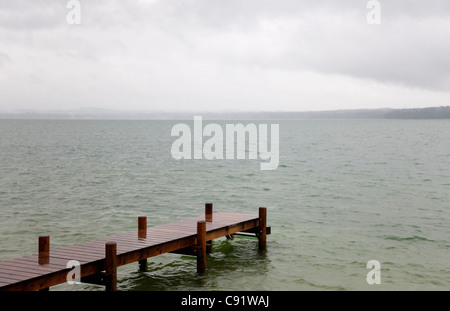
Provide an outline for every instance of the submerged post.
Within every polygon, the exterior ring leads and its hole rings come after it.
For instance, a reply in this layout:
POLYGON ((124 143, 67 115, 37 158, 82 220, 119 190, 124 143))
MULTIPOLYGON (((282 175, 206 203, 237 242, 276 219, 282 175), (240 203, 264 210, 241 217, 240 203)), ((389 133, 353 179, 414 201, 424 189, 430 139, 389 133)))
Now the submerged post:
POLYGON ((204 221, 198 221, 197 224, 197 273, 201 274, 205 272, 206 270, 206 222, 204 221))
MULTIPOLYGON (((145 216, 142 216, 138 217, 138 238, 141 239, 145 239, 147 236, 147 217, 145 216)), ((143 259, 138 261, 140 271, 145 272, 147 271, 147 259, 143 259)))
POLYGON ((262 250, 266 248, 266 237, 267 233, 266 220, 267 212, 265 207, 260 207, 259 210, 259 228, 258 233, 259 249, 262 250))
POLYGON ((117 291, 117 246, 116 242, 109 242, 105 244, 105 279, 106 291, 117 291))
POLYGON ((213 220, 213 204, 211 203, 206 203, 205 206, 205 221, 208 222, 212 222, 213 220))

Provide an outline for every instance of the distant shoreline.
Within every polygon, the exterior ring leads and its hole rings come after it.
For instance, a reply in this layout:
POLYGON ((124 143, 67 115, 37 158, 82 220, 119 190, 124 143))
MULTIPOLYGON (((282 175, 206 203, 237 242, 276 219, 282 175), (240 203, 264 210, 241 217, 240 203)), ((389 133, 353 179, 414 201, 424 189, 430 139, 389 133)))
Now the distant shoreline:
POLYGON ((388 108, 372 109, 357 109, 341 110, 319 111, 277 111, 267 112, 263 111, 257 112, 203 112, 199 111, 191 112, 150 112, 128 111, 119 111, 104 109, 83 109, 67 111, 58 111, 42 112, 38 111, 6 112, 0 113, 0 119, 20 119, 81 120, 183 120, 190 119, 195 115, 201 115, 204 119, 219 120, 291 120, 336 119, 450 119, 450 106, 442 106, 440 107, 417 108, 395 109, 388 108))

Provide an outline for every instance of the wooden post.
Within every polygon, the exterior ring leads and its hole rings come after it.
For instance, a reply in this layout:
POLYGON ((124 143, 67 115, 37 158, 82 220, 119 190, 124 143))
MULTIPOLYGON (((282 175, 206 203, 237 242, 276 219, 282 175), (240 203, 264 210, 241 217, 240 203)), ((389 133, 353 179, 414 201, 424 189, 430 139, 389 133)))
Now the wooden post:
POLYGON ((145 239, 147 236, 147 217, 145 216, 139 216, 138 219, 138 238, 143 239, 145 239))
MULTIPOLYGON (((145 239, 147 236, 147 217, 143 216, 139 216, 141 217, 138 217, 138 238, 141 239, 145 239)), ((147 270, 147 259, 143 259, 138 261, 139 266, 139 270, 142 272, 146 272, 147 270)))
POLYGON ((106 291, 117 291, 117 246, 116 242, 109 242, 105 244, 105 279, 106 291))
MULTIPOLYGON (((205 221, 208 222, 213 222, 213 203, 206 203, 205 206, 205 221)), ((206 246, 206 253, 208 254, 212 252, 212 241, 207 241, 206 246)))
POLYGON ((266 248, 266 236, 267 232, 266 221, 267 212, 265 207, 260 207, 259 210, 259 228, 258 233, 259 249, 262 250, 266 248))
MULTIPOLYGON (((38 264, 41 265, 49 264, 50 243, 50 239, 48 235, 46 236, 39 236, 38 241, 38 264)), ((41 291, 49 291, 49 287, 48 287, 38 290, 41 291)))
POLYGON ((198 221, 197 224, 197 273, 201 274, 205 272, 206 270, 206 222, 204 221, 198 221))
POLYGON ((211 203, 206 203, 205 206, 205 221, 208 222, 212 222, 213 220, 213 204, 211 203))
POLYGON ((50 240, 49 236, 39 236, 38 242, 39 246, 38 247, 38 252, 39 256, 38 263, 41 265, 50 263, 49 262, 50 244, 50 240))

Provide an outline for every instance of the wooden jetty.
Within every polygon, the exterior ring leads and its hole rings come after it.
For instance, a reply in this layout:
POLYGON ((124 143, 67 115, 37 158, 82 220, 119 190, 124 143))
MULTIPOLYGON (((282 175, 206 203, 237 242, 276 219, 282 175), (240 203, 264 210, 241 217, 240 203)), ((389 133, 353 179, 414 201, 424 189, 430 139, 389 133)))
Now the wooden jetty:
POLYGON ((138 230, 108 237, 58 248, 51 250, 49 236, 40 236, 38 240, 38 253, 5 261, 0 263, 0 291, 22 291, 47 290, 51 287, 69 281, 68 275, 77 268, 80 282, 104 285, 107 291, 117 291, 117 267, 134 262, 138 262, 141 271, 145 271, 147 266, 147 258, 170 252, 193 255, 197 256, 197 273, 204 273, 206 269, 206 256, 211 240, 225 236, 229 238, 235 235, 252 235, 258 238, 259 249, 266 249, 266 235, 270 233, 270 228, 266 224, 266 208, 259 208, 259 215, 254 215, 218 212, 213 214, 212 209, 212 203, 206 203, 205 208, 205 215, 152 227, 147 227, 147 217, 138 217, 138 230), (73 261, 80 264, 73 267, 73 261))

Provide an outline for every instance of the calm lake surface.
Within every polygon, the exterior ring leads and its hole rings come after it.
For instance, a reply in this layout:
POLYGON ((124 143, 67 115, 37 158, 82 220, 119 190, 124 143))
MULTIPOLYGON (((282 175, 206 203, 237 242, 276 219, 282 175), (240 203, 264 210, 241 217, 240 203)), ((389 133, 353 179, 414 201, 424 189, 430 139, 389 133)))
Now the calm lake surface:
MULTIPOLYGON (((197 277, 195 257, 167 254, 149 259, 148 273, 139 272, 137 263, 119 267, 118 290, 449 290, 450 283, 450 120, 314 120, 280 121, 202 121, 206 123, 277 123, 280 129, 279 169, 266 171, 260 170, 260 160, 173 160, 170 147, 176 138, 171 136, 171 128, 177 123, 193 124, 193 121, 27 120, 0 120, 0 260, 36 253, 38 235, 50 234, 51 247, 63 246, 137 229, 137 216, 147 215, 149 227, 203 214, 205 202, 214 202, 214 211, 257 214, 260 206, 267 207, 268 224, 272 229, 265 252, 259 252, 254 239, 216 239, 207 262, 208 269, 205 275, 197 277), (366 266, 371 259, 381 263, 381 284, 369 285, 365 279, 370 270, 366 266)), ((104 290, 99 286, 62 284, 51 290, 104 290)))

